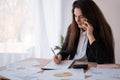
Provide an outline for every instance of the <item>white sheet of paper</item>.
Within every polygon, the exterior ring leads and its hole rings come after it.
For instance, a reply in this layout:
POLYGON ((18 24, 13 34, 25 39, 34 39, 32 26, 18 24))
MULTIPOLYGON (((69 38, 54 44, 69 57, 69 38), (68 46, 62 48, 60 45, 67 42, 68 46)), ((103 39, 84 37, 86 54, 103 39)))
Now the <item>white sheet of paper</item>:
POLYGON ((18 62, 10 64, 6 66, 6 69, 13 70, 19 69, 22 68, 28 68, 33 67, 37 65, 41 65, 40 64, 38 61, 34 60, 29 60, 31 61, 18 62))
POLYGON ((43 69, 65 69, 69 68, 74 61, 72 60, 65 60, 67 61, 63 61, 59 64, 57 64, 53 61, 52 61, 42 68, 43 69))
MULTIPOLYGON (((31 60, 33 61, 28 61, 15 63, 7 65, 5 70, 0 71, 0 75, 7 77, 9 79, 14 80, 18 80, 23 77, 26 78, 26 76, 29 76, 34 74, 40 71, 42 71, 41 68, 36 67, 36 65, 40 65, 40 63, 35 60, 31 60)), ((23 80, 22 78, 21 80, 23 80)))
POLYGON ((44 80, 84 80, 85 78, 83 69, 62 69, 58 70, 46 70, 42 75, 41 79, 44 80))
MULTIPOLYGON (((94 77, 101 76, 99 77, 100 79, 101 80, 103 78, 110 78, 114 80, 115 79, 116 80, 120 80, 120 69, 106 68, 92 68, 84 74, 89 75, 93 77, 94 77)), ((105 79, 108 80, 110 79, 105 79)))
POLYGON ((36 73, 28 75, 23 75, 25 74, 21 75, 17 73, 16 75, 15 72, 11 73, 12 74, 5 72, 3 72, 2 75, 3 75, 10 79, 11 80, 42 80, 40 74, 42 73, 36 73))
POLYGON ((120 79, 108 77, 102 76, 91 76, 93 77, 89 77, 86 79, 84 80, 120 80, 120 79))

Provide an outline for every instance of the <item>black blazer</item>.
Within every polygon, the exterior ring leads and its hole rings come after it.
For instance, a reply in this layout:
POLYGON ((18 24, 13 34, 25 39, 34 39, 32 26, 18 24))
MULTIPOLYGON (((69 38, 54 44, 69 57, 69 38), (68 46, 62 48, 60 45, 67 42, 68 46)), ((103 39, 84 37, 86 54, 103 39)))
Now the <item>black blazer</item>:
MULTIPOLYGON (((94 34, 96 41, 94 41, 90 46, 89 40, 88 43, 86 53, 87 57, 89 62, 96 62, 100 64, 105 63, 114 63, 114 55, 112 52, 113 55, 111 55, 109 49, 107 49, 107 48, 100 38, 99 37, 97 33, 95 33, 95 36, 94 34)), ((69 59, 72 60, 74 57, 76 53, 77 48, 79 40, 79 37, 76 37, 73 47, 72 46, 71 50, 67 50, 69 39, 71 33, 70 28, 69 26, 67 33, 67 37, 66 35, 65 41, 60 52, 57 54, 60 54, 62 56, 62 60, 65 60, 69 55, 69 59)))

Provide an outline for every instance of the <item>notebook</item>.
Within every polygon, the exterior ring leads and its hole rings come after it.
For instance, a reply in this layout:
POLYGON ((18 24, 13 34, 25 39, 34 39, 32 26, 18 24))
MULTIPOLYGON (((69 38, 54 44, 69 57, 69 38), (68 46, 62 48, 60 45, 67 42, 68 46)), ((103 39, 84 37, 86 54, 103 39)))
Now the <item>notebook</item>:
POLYGON ((50 70, 59 69, 67 69, 72 65, 74 61, 73 60, 69 60, 61 61, 61 63, 60 64, 56 64, 53 60, 50 62, 45 66, 40 69, 46 70, 50 70))

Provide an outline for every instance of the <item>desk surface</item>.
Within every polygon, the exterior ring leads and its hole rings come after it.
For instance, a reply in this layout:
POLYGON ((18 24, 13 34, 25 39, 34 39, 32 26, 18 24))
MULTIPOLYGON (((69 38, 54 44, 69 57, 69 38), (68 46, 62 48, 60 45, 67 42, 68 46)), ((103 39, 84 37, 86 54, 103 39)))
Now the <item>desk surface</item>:
MULTIPOLYGON (((49 59, 45 59, 39 58, 41 59, 37 58, 28 58, 30 59, 21 60, 24 61, 29 61, 36 60, 41 63, 39 64, 41 65, 37 65, 37 67, 41 68, 42 67, 49 63, 51 60, 49 59)), ((92 67, 97 67, 97 64, 92 62, 84 62, 76 61, 72 64, 88 64, 88 70, 92 67)), ((6 67, 4 66, 2 67, 0 67, 0 71, 6 69, 6 67)), ((5 79, 3 80, 8 80, 6 79, 5 78, 5 77, 1 76, 0 75, 0 80, 1 80, 1 78, 3 78, 5 79)), ((120 65, 116 64, 118 65, 118 68, 120 68, 120 65)))

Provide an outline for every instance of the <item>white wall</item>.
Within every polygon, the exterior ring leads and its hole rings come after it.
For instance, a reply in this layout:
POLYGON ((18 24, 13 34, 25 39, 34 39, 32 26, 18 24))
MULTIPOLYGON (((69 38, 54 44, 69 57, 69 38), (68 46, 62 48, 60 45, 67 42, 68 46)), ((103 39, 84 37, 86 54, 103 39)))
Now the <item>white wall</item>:
POLYGON ((70 1, 66 0, 62 0, 61 2, 62 10, 62 14, 61 12, 62 16, 62 19, 61 24, 62 22, 61 26, 62 24, 61 31, 62 35, 64 35, 65 36, 67 28, 68 27, 72 20, 72 15, 71 11, 72 9, 72 2, 73 4, 74 0, 68 0, 70 1))
POLYGON ((112 29, 115 42, 115 53, 116 63, 120 63, 120 48, 119 50, 120 46, 120 41, 119 43, 120 39, 120 34, 119 36, 120 32, 119 29, 120 31, 120 8, 119 10, 120 6, 120 0, 95 0, 95 1, 99 6, 103 12, 103 13, 105 16, 112 29))
MULTIPOLYGON (((120 63, 120 48, 119 50, 120 46, 120 41, 119 43, 120 39, 120 30, 119 32, 120 28, 120 8, 119 10, 120 6, 120 0, 94 0, 98 6, 99 6, 103 13, 106 19, 110 25, 112 29, 115 42, 115 55, 116 63, 120 63)), ((68 0, 70 1, 66 0, 62 0, 62 34, 65 35, 66 31, 67 28, 70 23, 72 18, 71 16, 71 12, 72 4, 74 0, 68 0)))

